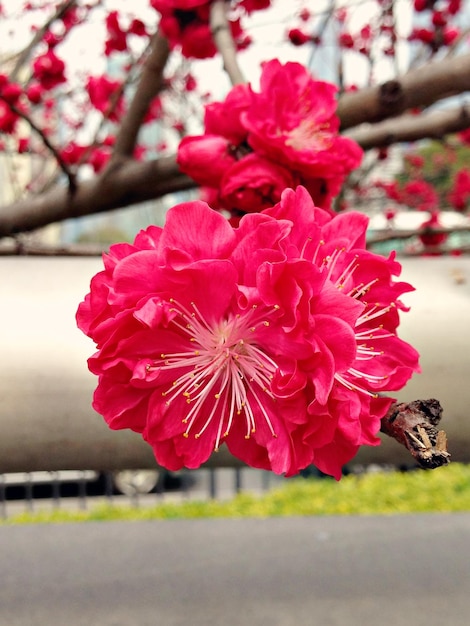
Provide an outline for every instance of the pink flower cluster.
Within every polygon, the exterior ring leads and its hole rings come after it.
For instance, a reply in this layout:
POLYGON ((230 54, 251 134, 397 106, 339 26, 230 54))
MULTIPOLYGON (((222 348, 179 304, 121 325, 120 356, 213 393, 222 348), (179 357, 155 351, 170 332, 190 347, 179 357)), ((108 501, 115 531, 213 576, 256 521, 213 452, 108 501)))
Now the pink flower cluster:
POLYGON ((237 85, 229 93, 225 101, 209 104, 205 111, 205 135, 184 138, 178 148, 178 163, 181 170, 189 175, 199 184, 208 187, 212 206, 235 212, 253 212, 271 206, 279 200, 283 189, 301 184, 307 188, 317 206, 327 208, 340 189, 345 177, 361 163, 362 151, 355 142, 339 135, 339 121, 336 115, 336 87, 328 83, 314 80, 306 68, 298 63, 289 62, 283 65, 276 59, 263 64, 259 94, 247 85, 237 85))
POLYGON ((332 216, 328 211, 315 207, 305 188, 285 190, 279 203, 263 212, 245 215, 235 230, 224 217, 199 200, 171 208, 164 228, 152 226, 138 234, 133 244, 115 244, 104 258, 104 269, 92 279, 90 292, 77 309, 78 327, 96 342, 98 351, 89 360, 89 369, 99 377, 93 405, 112 429, 133 429, 151 445, 158 463, 172 470, 200 467, 224 442, 232 454, 252 466, 292 475, 313 463, 323 471, 340 479, 342 466, 354 456, 361 445, 378 445, 376 434, 393 399, 379 394, 400 389, 418 368, 418 353, 397 336, 401 295, 412 289, 409 284, 393 280, 401 270, 393 255, 387 259, 365 249, 366 216, 352 212, 332 216))
MULTIPOLYGON (((159 27, 168 40, 172 48, 179 46, 184 57, 195 58, 201 59, 213 57, 217 51, 213 41, 209 23, 210 17, 210 8, 211 0, 150 0, 150 5, 161 14, 159 27)), ((239 17, 233 16, 228 20, 234 42, 239 50, 244 49, 252 42, 249 37, 243 30, 239 17)), ((270 0, 238 0, 232 3, 238 6, 247 13, 266 8, 270 6, 270 0)))
POLYGON ((119 14, 117 11, 110 11, 107 15, 105 21, 107 36, 105 43, 105 55, 109 56, 115 51, 120 52, 127 51, 128 47, 128 35, 135 35, 139 37, 147 37, 147 31, 144 23, 140 20, 136 18, 132 19, 127 29, 123 28, 120 23, 119 14))
MULTIPOLYGON (((461 33, 460 29, 449 24, 449 21, 457 15, 462 9, 462 4, 461 0, 414 0, 414 7, 415 11, 423 13, 428 13, 428 25, 413 28, 409 36, 409 41, 417 41, 426 45, 434 52, 445 46, 450 46, 457 40, 461 33)), ((420 24, 425 24, 424 20, 420 19, 420 24)))
POLYGON ((410 208, 430 212, 437 210, 439 202, 438 194, 433 186, 422 177, 417 177, 401 185, 397 181, 379 183, 375 186, 382 188, 388 197, 396 202, 404 205, 410 208))

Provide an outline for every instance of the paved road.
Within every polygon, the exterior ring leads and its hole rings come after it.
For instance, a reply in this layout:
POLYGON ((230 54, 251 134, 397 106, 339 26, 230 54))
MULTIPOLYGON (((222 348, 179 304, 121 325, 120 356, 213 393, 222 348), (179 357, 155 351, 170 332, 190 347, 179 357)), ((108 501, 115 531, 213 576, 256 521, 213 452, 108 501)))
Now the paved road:
POLYGON ((0 626, 424 626, 467 626, 470 612, 470 513, 466 514, 378 517, 338 517, 250 520, 213 520, 14 526, 0 528, 0 626))

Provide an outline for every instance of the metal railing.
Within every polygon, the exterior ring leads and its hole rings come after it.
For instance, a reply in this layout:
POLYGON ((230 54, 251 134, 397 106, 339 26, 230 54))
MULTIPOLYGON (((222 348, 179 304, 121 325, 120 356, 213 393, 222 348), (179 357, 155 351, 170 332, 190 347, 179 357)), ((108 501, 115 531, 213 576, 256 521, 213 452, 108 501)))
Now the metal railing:
POLYGON ((158 476, 150 490, 142 484, 138 471, 133 471, 134 481, 128 477, 124 488, 121 480, 118 489, 116 477, 122 472, 107 472, 99 473, 87 470, 73 471, 32 472, 9 474, 0 474, 0 517, 5 519, 23 513, 30 513, 59 510, 84 511, 103 503, 130 506, 135 508, 167 502, 200 501, 212 499, 228 499, 243 491, 261 494, 276 486, 281 485, 286 479, 266 471, 247 468, 217 468, 213 467, 196 470, 185 470, 176 474, 169 474, 165 472, 155 472, 158 476))

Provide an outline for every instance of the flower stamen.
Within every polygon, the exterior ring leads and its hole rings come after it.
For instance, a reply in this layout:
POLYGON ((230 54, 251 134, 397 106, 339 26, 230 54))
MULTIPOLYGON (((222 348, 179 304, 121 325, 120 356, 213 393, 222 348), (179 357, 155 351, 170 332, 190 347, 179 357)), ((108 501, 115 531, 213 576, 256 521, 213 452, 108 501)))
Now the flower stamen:
MULTIPOLYGON (((274 397, 269 388, 278 364, 255 343, 257 326, 269 327, 270 323, 266 318, 266 309, 255 304, 244 313, 239 313, 219 322, 211 323, 205 318, 195 303, 191 303, 191 310, 172 300, 173 312, 177 314, 171 323, 193 345, 193 349, 172 353, 162 353, 159 358, 146 366, 146 371, 156 370, 167 371, 175 370, 176 377, 169 388, 162 391, 167 407, 179 397, 183 397, 190 408, 182 420, 186 427, 183 436, 188 438, 205 409, 210 411, 194 435, 196 439, 202 436, 213 422, 217 422, 215 449, 219 447, 221 440, 228 435, 236 416, 243 414, 246 424, 245 438, 249 439, 256 431, 257 418, 253 403, 260 409, 261 415, 273 437, 277 436, 265 405, 259 395, 260 390, 272 401, 274 397)), ((278 311, 279 306, 273 308, 278 311)))

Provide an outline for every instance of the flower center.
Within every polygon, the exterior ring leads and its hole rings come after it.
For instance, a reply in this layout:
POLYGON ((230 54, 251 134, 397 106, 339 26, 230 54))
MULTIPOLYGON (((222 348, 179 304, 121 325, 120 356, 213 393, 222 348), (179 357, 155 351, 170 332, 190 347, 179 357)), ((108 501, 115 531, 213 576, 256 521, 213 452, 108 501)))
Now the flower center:
POLYGON ((177 398, 184 397, 189 409, 182 420, 186 427, 183 435, 188 438, 191 431, 196 431, 194 435, 198 439, 211 423, 217 422, 215 449, 219 447, 221 439, 227 436, 236 416, 244 415, 247 439, 256 431, 256 420, 262 418, 266 423, 272 435, 276 435, 265 406, 267 398, 274 399, 269 387, 278 365, 261 349, 256 345, 256 331, 261 326, 269 326, 265 311, 261 313, 256 305, 242 314, 231 315, 224 319, 212 324, 207 321, 193 302, 189 310, 172 300, 172 312, 177 314, 171 323, 188 343, 188 351, 161 354, 161 358, 148 365, 146 370, 175 371, 175 376, 170 387, 162 392, 168 406, 177 398))
POLYGON ((328 150, 331 146, 333 142, 332 138, 332 134, 327 125, 320 125, 313 120, 303 119, 296 127, 289 132, 289 137, 286 141, 286 145, 297 151, 308 149, 309 150, 319 151, 328 150))

